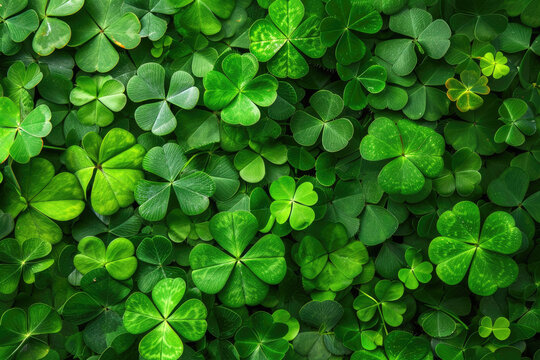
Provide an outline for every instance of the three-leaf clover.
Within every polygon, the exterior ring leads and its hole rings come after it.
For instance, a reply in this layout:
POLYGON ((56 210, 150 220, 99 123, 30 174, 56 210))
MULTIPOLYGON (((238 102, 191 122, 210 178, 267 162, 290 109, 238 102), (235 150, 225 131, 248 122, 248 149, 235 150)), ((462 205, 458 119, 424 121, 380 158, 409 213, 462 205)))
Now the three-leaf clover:
POLYGON ((363 89, 365 89, 371 94, 377 94, 383 91, 386 86, 387 74, 386 70, 383 66, 375 64, 369 61, 364 63, 360 61, 347 66, 337 63, 337 70, 338 74, 343 81, 347 81, 343 95, 344 104, 354 110, 360 110, 366 107, 368 103, 368 99, 363 89))
POLYGON ((138 46, 141 40, 139 33, 141 29, 141 24, 135 14, 123 11, 123 0, 86 0, 83 9, 70 18, 70 26, 72 30, 72 36, 68 45, 74 47, 78 47, 75 57, 75 61, 80 69, 86 72, 107 72, 113 69, 119 61, 119 54, 110 42, 123 49, 132 49, 138 46))
POLYGON ((493 76, 494 79, 499 79, 509 73, 510 69, 506 64, 508 60, 501 52, 496 52, 495 57, 492 52, 487 52, 484 56, 480 58, 480 67, 484 76, 493 76))
POLYGON ((433 182, 434 189, 440 194, 444 196, 451 196, 455 191, 461 196, 469 196, 474 192, 480 182, 482 177, 479 171, 482 165, 482 160, 480 156, 468 148, 461 148, 451 156, 445 156, 446 163, 446 167, 441 173, 433 182))
POLYGON ((436 59, 442 58, 446 53, 450 45, 451 30, 447 23, 441 19, 436 19, 434 22, 431 14, 423 9, 414 8, 412 9, 404 9, 401 12, 390 17, 389 26, 393 32, 407 36, 413 39, 393 39, 384 41, 378 44, 375 50, 375 54, 392 65, 392 69, 396 75, 403 76, 410 74, 414 69, 417 63, 417 56, 415 50, 416 47, 421 54, 425 54, 431 58, 436 59))
POLYGON ((54 259, 42 259, 51 252, 52 247, 49 242, 36 238, 31 238, 20 242, 12 238, 8 238, 0 241, 0 293, 5 294, 10 294, 16 291, 22 274, 25 283, 30 284, 35 283, 35 274, 47 269, 54 263, 54 259))
POLYGON ((460 81, 454 78, 450 78, 446 81, 445 85, 447 89, 447 96, 451 101, 456 102, 456 106, 460 112, 465 112, 477 109, 483 104, 484 100, 480 95, 489 95, 490 89, 487 85, 488 80, 486 76, 481 76, 480 73, 474 70, 465 70, 460 73, 460 81))
POLYGON ((96 76, 92 77, 86 76, 79 76, 76 81, 76 87, 70 92, 70 102, 74 105, 80 107, 77 112, 77 116, 83 125, 92 125, 96 124, 101 127, 108 126, 114 120, 114 116, 113 112, 117 112, 123 109, 126 104, 127 100, 124 93, 125 89, 123 84, 119 81, 114 79, 110 76, 96 76))
POLYGON ((408 248, 405 252, 405 260, 408 266, 407 268, 403 268, 399 270, 398 275, 399 280, 403 282, 406 288, 414 290, 419 287, 419 283, 428 283, 432 277, 433 266, 429 261, 424 261, 421 252, 414 248, 408 248))
POLYGON ((85 135, 82 141, 82 147, 75 145, 69 147, 66 151, 66 166, 70 172, 74 173, 86 194, 88 186, 92 183, 92 188, 90 198, 93 209, 101 215, 112 215, 122 207, 130 205, 134 200, 133 192, 137 181, 144 177, 141 166, 145 149, 137 143, 133 134, 121 128, 114 128, 109 131, 103 139, 96 133, 90 132, 85 135))
POLYGON ((312 287, 318 290, 325 291, 331 290, 335 292, 340 291, 351 285, 354 279, 362 273, 364 265, 368 262, 369 258, 367 250, 363 243, 354 239, 349 240, 349 237, 344 226, 339 223, 328 223, 320 230, 320 234, 314 236, 310 235, 304 236, 297 247, 293 257, 299 265, 305 287, 312 287))
POLYGON ((216 241, 226 252, 215 246, 202 243, 194 247, 189 256, 193 282, 201 291, 211 294, 218 294, 219 298, 226 306, 237 307, 244 305, 257 305, 263 301, 269 290, 269 285, 279 284, 283 279, 286 273, 285 248, 281 239, 273 234, 268 234, 259 239, 246 251, 256 234, 259 226, 256 217, 247 211, 237 211, 233 212, 220 212, 210 219, 210 232, 216 241))
POLYGON ((339 96, 327 90, 320 90, 311 96, 310 101, 311 108, 304 110, 297 111, 292 118, 290 124, 294 139, 301 145, 306 146, 314 145, 322 131, 322 144, 324 149, 329 152, 335 152, 341 150, 347 146, 354 133, 354 129, 350 120, 344 117, 336 118, 342 113, 344 105, 343 99, 339 96))
POLYGON ((450 285, 455 285, 461 282, 469 271, 468 282, 469 288, 473 293, 484 296, 492 295, 498 288, 508 287, 516 279, 518 272, 517 264, 508 255, 513 254, 521 247, 521 232, 515 225, 515 219, 508 213, 500 211, 491 213, 485 220, 480 233, 480 212, 477 205, 469 201, 462 201, 449 210, 442 214, 437 222, 437 228, 441 236, 434 239, 429 246, 429 256, 431 261, 437 265, 436 272, 441 280, 450 285))
POLYGON ((42 80, 44 76, 39 65, 36 63, 30 63, 27 67, 22 61, 18 60, 10 66, 7 73, 7 77, 3 79, 3 84, 5 87, 5 95, 11 99, 20 108, 20 112, 25 115, 29 113, 34 107, 35 88, 42 80))
POLYGON ((179 9, 188 4, 192 0, 176 0, 172 1, 150 0, 124 0, 124 8, 132 12, 138 16, 140 20, 141 26, 140 37, 146 37, 153 42, 160 40, 164 35, 167 29, 168 21, 163 15, 173 15, 177 13, 179 9))
POLYGON ((269 191, 271 196, 274 200, 270 205, 270 211, 275 218, 278 224, 284 224, 288 219, 291 226, 294 230, 302 230, 306 228, 312 223, 315 218, 315 213, 311 206, 315 205, 318 200, 318 196, 313 188, 313 184, 309 182, 304 182, 297 186, 294 179, 289 176, 283 176, 271 183, 269 191))
POLYGON ((160 100, 139 106, 135 111, 135 119, 138 125, 145 131, 151 131, 156 135, 162 136, 171 133, 176 128, 177 122, 175 117, 170 108, 169 103, 173 104, 184 109, 191 109, 195 107, 199 97, 199 92, 198 88, 194 86, 194 80, 191 75, 183 71, 177 71, 172 74, 167 93, 165 93, 165 69, 159 63, 146 63, 137 68, 137 75, 132 77, 127 84, 127 93, 130 99, 136 103, 151 100, 160 100))
POLYGON ((302 0, 276 0, 268 7, 269 19, 258 19, 249 30, 250 43, 249 48, 251 53, 255 55, 260 62, 268 62, 267 66, 269 71, 275 76, 281 78, 287 77, 297 79, 306 75, 310 69, 301 52, 311 58, 321 58, 327 49, 321 42, 320 33, 320 20, 315 14, 303 21, 305 10, 302 0))
POLYGON ((414 123, 409 120, 403 119, 396 123, 388 118, 380 117, 373 121, 368 128, 368 135, 363 138, 359 148, 363 158, 369 161, 378 161, 388 159, 394 159, 383 167, 378 177, 378 181, 383 190, 391 194, 399 193, 405 195, 418 193, 424 185, 426 177, 434 178, 442 171, 444 165, 442 157, 444 150, 444 138, 432 129, 414 123))
POLYGON ((478 329, 478 333, 481 337, 486 338, 493 334, 496 339, 502 341, 507 339, 511 335, 510 323, 508 319, 504 317, 499 317, 493 322, 490 316, 485 316, 480 319, 480 321, 478 329))
POLYGON ((328 47, 332 46, 337 42, 335 53, 336 58, 338 62, 344 65, 348 65, 361 59, 366 52, 366 47, 364 43, 355 33, 356 32, 371 34, 377 33, 382 27, 382 17, 373 7, 369 2, 365 1, 337 0, 331 0, 326 5, 326 11, 330 16, 324 19, 321 24, 321 40, 324 46, 328 47))
POLYGON ((222 23, 219 19, 228 19, 235 8, 235 0, 185 0, 180 2, 181 5, 190 5, 184 7, 175 15, 174 20, 175 26, 180 33, 191 32, 201 33, 205 35, 213 35, 218 33, 222 28, 222 23))
POLYGON ((38 55, 43 56, 49 55, 56 49, 60 49, 67 45, 71 37, 71 29, 69 24, 57 18, 72 15, 79 11, 84 6, 84 0, 54 1, 56 0, 38 0, 32 2, 41 20, 41 24, 37 30, 32 42, 33 49, 38 55))
POLYGON ((147 180, 141 180, 136 184, 135 193, 135 198, 140 205, 139 212, 144 219, 155 221, 163 219, 167 212, 171 189, 173 189, 183 212, 187 215, 196 215, 201 213, 209 207, 209 197, 213 195, 216 189, 215 183, 209 175, 201 171, 185 171, 189 162, 180 146, 174 143, 168 143, 160 147, 155 147, 148 151, 143 160, 143 169, 162 178, 167 182, 159 182, 147 180))
POLYGON ((403 314, 406 312, 407 306, 403 301, 399 301, 404 293, 404 285, 398 281, 385 279, 377 282, 372 291, 364 286, 360 288, 358 297, 355 298, 353 306, 357 312, 357 316, 360 321, 370 321, 375 315, 378 312, 383 323, 395 327, 399 326, 403 321, 403 314))
POLYGON ((223 121, 232 124, 240 124, 246 126, 252 125, 259 121, 261 115, 258 106, 267 107, 273 104, 277 97, 278 81, 268 73, 255 77, 259 68, 258 60, 250 53, 242 55, 238 54, 230 54, 223 61, 222 65, 223 73, 218 71, 209 71, 203 79, 205 88, 204 99, 205 105, 212 110, 221 110, 221 117, 223 121))
POLYGON ((28 4, 28 0, 3 0, 0 9, 0 37, 2 40, 0 43, 0 52, 8 56, 17 53, 20 48, 19 43, 23 42, 28 36, 38 28, 39 24, 39 19, 37 13, 32 9, 28 9, 24 11, 28 4))
POLYGON ((78 247, 79 254, 75 255, 73 262, 76 269, 84 275, 93 270, 99 268, 104 267, 112 277, 117 280, 127 280, 135 273, 137 266, 137 260, 134 255, 135 249, 131 241, 125 238, 117 238, 112 241, 106 247, 101 239, 93 236, 89 236, 84 238, 79 242, 78 247))
POLYGON ((526 136, 532 136, 536 131, 536 116, 524 100, 516 98, 510 98, 504 100, 502 104, 499 108, 499 120, 505 124, 496 131, 494 138, 495 142, 500 143, 504 142, 512 146, 521 146, 525 141, 526 136))
POLYGON ((182 339, 189 341, 196 341, 202 338, 206 332, 207 326, 207 309, 200 299, 191 298, 181 303, 186 291, 186 282, 180 278, 168 278, 160 281, 152 290, 152 301, 145 294, 138 292, 131 295, 126 301, 123 322, 127 331, 133 334, 141 334, 151 330, 141 340, 139 344, 139 354, 147 360, 177 359, 182 355, 184 347, 182 339))
POLYGON ((28 163, 32 157, 36 156, 40 153, 43 146, 43 142, 42 138, 48 136, 52 129, 51 118, 51 112, 48 106, 44 104, 38 106, 24 117, 21 113, 19 108, 11 99, 4 97, 0 97, 0 111, 2 115, 0 118, 0 162, 5 161, 9 155, 17 162, 22 163, 28 163))
POLYGON ((262 311, 258 311, 251 316, 247 324, 238 330, 235 336, 235 345, 239 355, 243 358, 254 359, 260 359, 277 360, 282 359, 289 348, 289 344, 285 337, 289 331, 288 326, 284 323, 275 321, 269 313, 262 311))

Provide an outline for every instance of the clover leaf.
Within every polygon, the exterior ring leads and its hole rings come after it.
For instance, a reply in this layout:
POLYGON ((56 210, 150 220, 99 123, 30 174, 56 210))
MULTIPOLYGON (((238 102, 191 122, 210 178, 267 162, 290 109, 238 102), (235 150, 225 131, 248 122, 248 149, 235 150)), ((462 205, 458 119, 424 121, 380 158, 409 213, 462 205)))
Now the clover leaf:
POLYGON ((72 30, 72 35, 68 45, 78 48, 74 58, 79 68, 86 72, 108 72, 116 66, 119 60, 119 54, 110 42, 123 49, 132 49, 138 46, 141 40, 139 33, 141 29, 141 24, 135 14, 123 11, 123 0, 86 0, 83 9, 70 18, 69 24, 72 30))
POLYGON ((54 263, 54 259, 41 259, 48 255, 53 248, 49 242, 36 238, 27 239, 21 242, 11 238, 7 238, 0 242, 0 293, 5 294, 10 294, 17 290, 20 280, 21 274, 25 283, 30 284, 35 283, 35 274, 43 271, 47 269, 54 263))
POLYGON ((0 52, 6 55, 13 55, 19 51, 20 47, 19 43, 23 42, 28 36, 38 28, 39 24, 39 19, 37 13, 32 9, 25 10, 28 4, 28 0, 3 0, 0 9, 0 37, 2 40, 0 47, 0 52))
POLYGON ((36 10, 41 20, 41 24, 37 30, 32 42, 32 48, 38 55, 43 56, 49 55, 56 49, 60 49, 66 46, 70 40, 71 36, 71 27, 66 23, 58 18, 72 15, 79 11, 84 6, 84 0, 72 0, 60 2, 52 0, 41 0, 37 1, 33 1, 36 10))
POLYGON ((421 54, 425 54, 431 58, 436 59, 442 58, 446 53, 450 45, 451 30, 447 23, 442 19, 437 19, 433 21, 432 15, 427 11, 418 8, 404 9, 401 12, 390 17, 389 26, 393 32, 407 36, 413 39, 394 39, 385 41, 378 44, 375 50, 375 54, 392 65, 392 69, 397 75, 402 76, 410 74, 416 65, 418 59, 415 50, 416 47, 421 54))
POLYGON ((127 300, 123 320, 125 328, 132 334, 140 334, 148 332, 141 340, 139 344, 139 353, 147 360, 178 359, 184 351, 183 341, 196 341, 202 338, 206 332, 207 326, 207 310, 205 306, 200 300, 192 298, 181 302, 186 290, 186 282, 180 278, 173 279, 163 279, 152 289, 152 301, 143 293, 134 293, 127 300))
POLYGON ((311 108, 305 109, 308 111, 297 111, 292 118, 290 124, 294 139, 301 145, 306 146, 314 145, 322 131, 322 144, 324 149, 329 152, 335 152, 343 149, 348 143, 353 136, 354 129, 350 120, 344 117, 337 118, 342 112, 344 106, 343 99, 338 95, 326 90, 320 90, 311 96, 310 100, 311 108))
POLYGON ((191 2, 189 0, 175 1, 145 0, 124 0, 124 7, 125 9, 132 12, 139 17, 141 25, 140 37, 145 37, 154 42, 162 38, 166 32, 168 23, 167 19, 168 18, 162 15, 173 15, 177 13, 179 9, 191 2))
POLYGON ((209 205, 209 197, 213 195, 216 189, 215 183, 209 175, 201 171, 190 172, 186 171, 188 161, 179 145, 171 142, 160 147, 154 147, 144 156, 143 165, 144 169, 166 180, 166 182, 160 182, 145 180, 138 181, 135 190, 135 198, 140 205, 139 212, 143 218, 154 221, 163 219, 166 214, 169 202, 171 188, 173 189, 183 212, 188 215, 196 215, 202 213, 209 205))
POLYGON ((43 79, 44 75, 38 64, 32 63, 27 66, 21 61, 16 61, 8 68, 7 77, 3 81, 5 88, 5 95, 18 105, 21 114, 27 115, 34 107, 35 88, 43 79))
POLYGON ((365 89, 371 94, 377 94, 382 92, 386 88, 387 73, 385 68, 370 61, 364 63, 361 61, 345 66, 339 63, 337 65, 338 74, 343 81, 347 81, 343 95, 344 104, 354 110, 360 110, 366 107, 368 103, 368 99, 363 89, 365 89))
POLYGON ((39 238, 55 244, 61 241, 63 235, 61 228, 52 220, 61 221, 72 220, 81 214, 85 207, 84 194, 75 176, 67 172, 62 172, 55 175, 55 169, 52 163, 42 158, 33 158, 28 164, 12 165, 13 177, 10 182, 5 182, 3 190, 5 195, 0 198, 0 207, 14 218, 17 218, 15 230, 15 236, 19 242, 32 238, 39 238))
POLYGON ((263 180, 269 171, 276 167, 274 165, 282 165, 286 163, 288 158, 288 150, 287 146, 275 141, 267 141, 260 143, 253 141, 249 141, 249 149, 242 149, 234 156, 234 166, 239 172, 240 177, 245 181, 251 183, 257 183, 263 180))
POLYGON ((504 142, 512 146, 521 146, 525 141, 525 137, 532 135, 536 132, 536 117, 525 101, 515 98, 509 98, 504 100, 502 104, 499 108, 499 119, 505 124, 498 129, 494 137, 495 142, 500 143, 504 142))
POLYGON ((484 101, 480 95, 489 95, 490 89, 487 85, 488 79, 484 76, 482 76, 477 72, 473 70, 465 70, 460 73, 460 81, 454 78, 450 78, 446 81, 445 85, 448 90, 447 95, 451 101, 456 102, 456 106, 460 112, 465 112, 477 109, 482 105, 484 101))
POLYGON ((358 275, 362 273, 364 266, 368 261, 368 255, 366 247, 359 241, 352 239, 350 240, 345 228, 342 224, 329 223, 320 230, 320 234, 314 236, 310 235, 304 236, 297 247, 294 257, 295 261, 299 264, 304 284, 308 288, 312 288, 323 291, 331 290, 335 292, 340 291, 348 287, 358 275))
POLYGON ((363 138, 359 148, 363 158, 369 161, 378 161, 388 159, 394 159, 383 167, 378 177, 379 185, 387 192, 393 194, 399 193, 405 195, 418 193, 424 185, 425 177, 436 177, 443 169, 443 161, 442 156, 444 149, 444 139, 432 129, 419 125, 405 119, 400 120, 396 123, 387 118, 381 117, 372 122, 368 130, 368 135, 363 138))
POLYGON ((82 140, 82 147, 75 145, 69 147, 66 151, 66 166, 70 172, 74 173, 81 185, 85 194, 91 183, 91 193, 90 198, 93 209, 101 215, 111 215, 118 211, 121 207, 125 207, 133 203, 134 199, 133 191, 138 180, 143 178, 141 167, 145 148, 136 143, 135 137, 128 131, 118 128, 113 128, 103 138, 94 132, 87 133, 82 140))
POLYGON ((319 58, 323 56, 326 50, 320 39, 320 19, 314 15, 310 16, 303 21, 305 10, 302 0, 276 0, 268 7, 269 19, 258 19, 251 27, 249 33, 250 41, 249 50, 260 62, 268 62, 267 66, 270 73, 279 78, 289 77, 295 80, 306 75, 310 69, 302 53, 311 58, 319 58))
POLYGON ((259 68, 257 60, 252 54, 231 54, 224 59, 222 65, 223 73, 216 71, 209 71, 204 78, 204 85, 205 89, 204 98, 205 105, 212 110, 221 110, 221 117, 223 121, 232 124, 238 124, 246 126, 252 125, 259 121, 261 115, 258 106, 267 107, 273 104, 277 97, 278 82, 273 76, 266 74, 255 77, 259 68))
POLYGON ((3 115, 0 119, 0 158, 1 162, 5 161, 9 155, 17 162, 22 163, 28 163, 32 157, 39 155, 43 146, 43 142, 42 138, 47 136, 51 132, 52 126, 50 121, 51 117, 51 110, 44 104, 38 106, 28 114, 23 117, 18 106, 10 99, 5 97, 0 97, 0 111, 3 115))
POLYGON ((501 52, 497 52, 495 56, 491 52, 487 52, 484 56, 480 58, 480 66, 482 70, 483 75, 488 76, 493 76, 494 79, 499 79, 509 73, 510 69, 506 64, 508 60, 501 52))
POLYGON ((504 288, 510 285, 517 277, 518 269, 516 264, 508 255, 513 254, 521 247, 521 232, 515 225, 515 221, 510 214, 499 211, 491 213, 485 220, 480 233, 480 213, 477 205, 468 201, 462 201, 454 206, 452 210, 447 211, 442 214, 437 222, 437 228, 441 236, 434 239, 429 245, 429 256, 431 261, 437 265, 436 272, 440 279, 447 284, 455 285, 461 282, 469 271, 468 282, 469 288, 473 293, 485 296, 491 295, 499 288, 504 288))
POLYGON ((221 212, 213 216, 210 222, 210 231, 217 243, 225 252, 215 246, 207 244, 199 244, 193 248, 189 256, 189 260, 192 271, 193 282, 201 291, 211 294, 218 294, 220 300, 227 306, 236 307, 244 305, 255 305, 261 303, 269 291, 269 285, 279 284, 283 279, 286 271, 286 265, 284 257, 285 249, 282 240, 274 234, 268 234, 259 239, 245 252, 257 232, 258 224, 255 216, 245 211, 236 211, 234 212, 221 212))
POLYGON ((386 331, 386 324, 395 327, 399 326, 403 321, 403 315, 407 309, 407 304, 398 300, 404 295, 404 285, 397 281, 392 281, 385 279, 377 282, 372 291, 368 289, 361 289, 359 294, 354 301, 353 306, 357 313, 357 317, 362 321, 369 321, 378 313, 386 331))
POLYGON ((84 76, 77 77, 77 84, 70 94, 70 101, 74 106, 81 106, 77 112, 77 116, 83 125, 92 125, 96 124, 101 127, 109 126, 114 121, 114 116, 113 112, 118 112, 123 109, 126 104, 127 100, 124 94, 125 89, 123 84, 119 81, 114 79, 110 76, 96 76, 92 77, 84 76))
POLYGON ((432 276, 433 267, 431 263, 427 261, 422 261, 423 259, 422 254, 414 248, 408 248, 405 253, 405 260, 409 268, 403 268, 399 270, 398 277, 408 289, 417 289, 420 283, 427 283, 431 280, 432 276))
POLYGON ((82 239, 78 245, 79 254, 75 255, 73 261, 75 266, 83 275, 97 268, 105 267, 111 277, 117 280, 127 280, 135 273, 137 266, 137 259, 134 257, 135 249, 131 241, 125 238, 117 238, 110 242, 106 248, 102 240, 96 237, 90 236, 82 239))
POLYGON ((330 16, 325 18, 321 24, 321 41, 324 46, 328 47, 332 46, 337 42, 335 53, 336 58, 339 63, 344 65, 348 65, 358 61, 363 57, 366 51, 366 47, 364 43, 355 33, 356 32, 371 34, 377 33, 382 27, 382 17, 373 7, 369 2, 363 2, 347 0, 331 0, 326 5, 326 11, 330 16))
POLYGON ((450 156, 445 157, 447 166, 433 182, 433 186, 438 193, 444 196, 452 195, 455 191, 461 196, 468 196, 473 193, 481 181, 482 177, 479 171, 482 165, 482 161, 480 156, 468 148, 462 148, 450 156))
POLYGON ((165 94, 165 70, 160 64, 154 63, 146 63, 137 68, 137 75, 131 78, 127 85, 127 92, 130 99, 135 102, 141 102, 151 100, 160 100, 139 106, 135 111, 135 119, 138 125, 144 130, 162 136, 170 133, 176 128, 177 122, 170 108, 169 103, 173 104, 184 109, 192 109, 197 103, 199 96, 199 90, 195 87, 193 78, 187 73, 183 71, 177 71, 172 74, 167 94, 165 94))
POLYGON ((486 338, 493 334, 497 340, 505 340, 509 337, 511 333, 511 329, 509 327, 510 323, 508 319, 504 317, 498 317, 494 323, 489 316, 485 316, 480 319, 480 322, 478 332, 481 337, 486 338))
POLYGON ((311 207, 317 203, 318 199, 318 195, 313 189, 313 184, 306 182, 302 183, 297 187, 293 178, 289 176, 284 176, 271 183, 269 193, 274 200, 270 205, 270 211, 275 218, 278 224, 282 224, 288 221, 292 228, 296 230, 302 230, 309 226, 315 218, 315 213, 311 207))
POLYGON ((235 2, 232 0, 186 0, 179 3, 187 5, 176 14, 174 18, 174 22, 176 27, 181 33, 186 32, 200 32, 206 35, 213 35, 219 32, 223 28, 220 19, 226 19, 230 17, 235 7, 235 2))

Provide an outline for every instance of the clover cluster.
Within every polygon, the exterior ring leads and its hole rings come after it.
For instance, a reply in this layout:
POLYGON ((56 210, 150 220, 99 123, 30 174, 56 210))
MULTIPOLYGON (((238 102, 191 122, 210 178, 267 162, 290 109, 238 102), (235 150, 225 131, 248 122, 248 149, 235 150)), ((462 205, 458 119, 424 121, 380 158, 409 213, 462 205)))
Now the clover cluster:
POLYGON ((540 360, 540 188, 540 0, 0 0, 0 360, 241 360, 540 360))

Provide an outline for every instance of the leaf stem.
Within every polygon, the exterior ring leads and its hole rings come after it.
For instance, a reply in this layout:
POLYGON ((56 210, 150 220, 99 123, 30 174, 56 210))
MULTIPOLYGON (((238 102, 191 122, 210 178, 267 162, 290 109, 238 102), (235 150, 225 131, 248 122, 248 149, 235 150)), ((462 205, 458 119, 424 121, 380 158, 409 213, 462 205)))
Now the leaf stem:
POLYGON ((59 150, 64 151, 67 149, 63 147, 59 147, 47 145, 43 145, 43 148, 48 149, 55 150, 59 150))

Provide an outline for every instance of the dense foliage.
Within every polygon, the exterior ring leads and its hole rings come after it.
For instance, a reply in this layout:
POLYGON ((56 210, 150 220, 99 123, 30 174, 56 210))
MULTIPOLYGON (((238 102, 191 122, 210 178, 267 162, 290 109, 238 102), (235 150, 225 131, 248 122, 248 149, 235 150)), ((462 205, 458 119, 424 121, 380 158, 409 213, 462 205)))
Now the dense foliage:
POLYGON ((35 360, 241 360, 540 360, 540 185, 540 0, 0 0, 0 359, 35 360))

